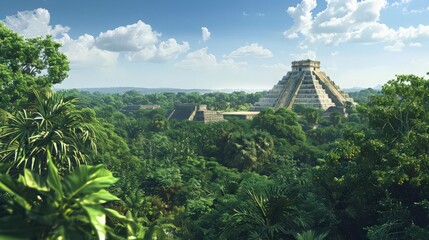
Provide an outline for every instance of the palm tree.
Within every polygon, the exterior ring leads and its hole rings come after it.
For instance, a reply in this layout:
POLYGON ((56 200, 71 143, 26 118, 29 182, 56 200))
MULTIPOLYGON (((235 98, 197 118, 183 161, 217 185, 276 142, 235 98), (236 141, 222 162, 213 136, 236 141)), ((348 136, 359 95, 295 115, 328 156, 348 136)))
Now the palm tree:
POLYGON ((225 147, 224 152, 225 157, 224 164, 229 167, 238 168, 239 170, 250 169, 256 166, 261 164, 269 158, 272 153, 274 149, 274 145, 273 140, 271 136, 265 132, 259 131, 253 131, 249 133, 232 134, 225 147))
POLYGON ((33 91, 34 95, 34 101, 29 107, 14 114, 8 114, 6 124, 0 127, 0 161, 4 163, 9 164, 8 169, 20 170, 19 169, 27 168, 40 172, 46 172, 47 166, 47 154, 50 153, 57 167, 59 167, 60 172, 69 171, 75 166, 86 163, 86 158, 85 149, 97 150, 96 145, 96 131, 93 124, 84 120, 80 112, 76 110, 74 105, 75 99, 65 100, 61 94, 55 93, 48 91, 33 91))
POLYGON ((246 191, 249 201, 245 208, 235 210, 236 213, 233 215, 231 224, 227 228, 226 233, 240 229, 243 234, 247 235, 247 239, 264 239, 268 240, 277 239, 281 239, 286 236, 292 236, 293 229, 296 229, 296 223, 299 217, 295 202, 296 194, 294 191, 286 191, 286 190, 276 186, 271 186, 263 191, 257 191, 253 189, 246 191))

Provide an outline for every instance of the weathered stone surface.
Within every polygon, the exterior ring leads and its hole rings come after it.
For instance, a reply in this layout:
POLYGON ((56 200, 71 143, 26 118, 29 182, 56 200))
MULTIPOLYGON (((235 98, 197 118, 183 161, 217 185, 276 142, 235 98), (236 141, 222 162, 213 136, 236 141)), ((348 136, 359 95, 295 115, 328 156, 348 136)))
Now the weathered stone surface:
POLYGON ((343 92, 324 72, 320 71, 320 61, 304 60, 302 61, 296 61, 292 62, 292 71, 288 72, 267 94, 256 103, 254 105, 250 110, 255 111, 259 111, 263 109, 271 107, 276 109, 282 107, 292 108, 292 106, 296 104, 319 108, 326 110, 331 107, 344 107, 347 101, 353 103, 353 99, 349 97, 347 93, 343 92))
POLYGON ((239 112, 226 112, 222 113, 225 119, 231 118, 235 118, 249 120, 251 120, 260 112, 254 111, 245 112, 247 111, 241 111, 239 112))
POLYGON ((160 108, 160 105, 154 104, 150 104, 152 105, 130 105, 123 108, 122 110, 127 111, 136 111, 146 109, 156 109, 160 108))
POLYGON ((174 119, 179 120, 198 121, 206 123, 214 122, 223 121, 224 119, 222 114, 216 111, 212 111, 208 110, 206 105, 186 104, 175 104, 174 109, 170 110, 167 114, 167 119, 169 120, 174 119))

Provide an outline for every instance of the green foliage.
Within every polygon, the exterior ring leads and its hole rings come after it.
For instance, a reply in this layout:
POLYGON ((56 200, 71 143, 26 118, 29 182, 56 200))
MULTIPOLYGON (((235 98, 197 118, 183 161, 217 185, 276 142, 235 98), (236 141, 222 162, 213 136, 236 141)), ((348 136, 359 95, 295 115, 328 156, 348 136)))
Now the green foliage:
POLYGON ((245 232, 249 239, 279 239, 279 237, 287 233, 287 226, 293 225, 293 216, 297 211, 295 201, 296 194, 292 193, 285 193, 284 190, 274 187, 270 187, 261 193, 256 192, 252 190, 245 191, 249 198, 248 205, 243 209, 234 210, 237 212, 232 217, 233 221, 230 228, 239 228, 239 231, 245 232), (289 222, 284 222, 288 220, 289 222))
POLYGON ((298 121, 298 116, 293 112, 284 108, 281 108, 276 111, 272 109, 264 109, 253 119, 252 124, 253 127, 264 130, 277 137, 285 140, 291 144, 297 144, 306 140, 305 132, 304 134, 301 126, 298 121))
POLYGON ((313 231, 311 230, 309 230, 302 233, 297 233, 295 238, 297 239, 295 240, 324 240, 326 238, 327 234, 327 233, 322 234, 318 235, 313 231))
MULTIPOLYGON (((207 104, 209 109, 227 111, 248 108, 261 94, 230 93, 187 94, 183 93, 141 94, 133 90, 123 94, 110 94, 82 92, 75 90, 66 91, 61 101, 45 100, 47 108, 38 108, 33 104, 21 111, 1 112, 2 135, 9 131, 14 118, 23 117, 21 130, 29 130, 18 139, 11 134, 1 137, 2 157, 13 156, 12 146, 35 159, 50 154, 65 176, 68 164, 62 165, 61 156, 68 156, 72 161, 74 151, 78 151, 94 163, 102 163, 121 179, 114 186, 100 184, 125 201, 110 203, 108 206, 128 215, 117 220, 109 217, 105 233, 122 237, 129 235, 138 239, 383 239, 427 239, 429 235, 427 224, 429 220, 428 162, 429 130, 428 80, 414 76, 399 76, 383 87, 383 91, 373 95, 355 109, 348 105, 349 119, 335 114, 330 118, 322 118, 320 110, 299 106, 294 108, 294 112, 287 109, 265 109, 253 121, 232 119, 224 122, 209 124, 184 121, 167 121, 165 116, 175 103, 207 104), (159 104, 162 108, 153 110, 124 111, 125 106, 140 104, 159 104), (62 111, 52 109, 70 101, 70 105, 62 111), (54 148, 62 144, 71 148, 59 154, 63 148, 54 148), (69 124, 67 119, 78 119, 79 125, 69 124), (59 131, 64 137, 52 137, 59 131), (51 117, 42 112, 59 114, 51 117), (97 151, 90 146, 97 143, 97 151), (73 97, 77 97, 81 100, 76 103, 73 97), (81 139, 88 135, 86 142, 81 139)), ((35 228, 42 224, 36 221, 33 214, 26 216, 25 206, 34 209, 47 203, 46 193, 54 199, 80 184, 71 180, 50 178, 54 173, 48 171, 40 175, 25 169, 19 178, 3 177, 8 193, 0 195, 0 216, 5 216, 4 220, 19 218, 22 224, 34 223, 35 228), (36 190, 41 202, 32 195, 36 190), (31 195, 34 202, 26 199, 31 195)), ((99 205, 94 211, 72 209, 86 221, 74 224, 88 236, 95 237, 102 225, 90 223, 100 214, 99 205)), ((98 191, 89 187, 79 199, 98 191)), ((78 167, 79 176, 92 174, 78 167)), ((36 104, 38 97, 22 94, 36 104)), ((42 211, 57 208, 50 206, 42 211)))
POLYGON ((84 121, 83 117, 79 112, 74 109, 74 100, 66 100, 60 95, 49 91, 45 92, 34 91, 35 101, 27 108, 7 117, 7 122, 0 129, 1 150, 0 155, 2 162, 10 164, 10 168, 18 169, 27 168, 40 172, 45 172, 47 168, 47 163, 46 161, 48 153, 52 155, 54 160, 61 170, 67 169, 69 170, 75 166, 86 162, 86 155, 85 153, 86 147, 96 151, 96 131, 92 123, 84 121))
POLYGON ((317 127, 321 119, 323 111, 320 109, 313 108, 311 107, 307 107, 304 105, 294 105, 293 107, 293 111, 298 114, 301 118, 301 122, 302 122, 306 129, 311 129, 317 127))
POLYGON ((110 193, 106 189, 118 180, 107 170, 102 165, 94 166, 81 166, 61 180, 58 174, 58 171, 48 153, 48 176, 42 176, 27 169, 16 179, 4 174, 0 175, 0 189, 11 196, 10 200, 6 203, 8 214, 0 218, 0 234, 1 238, 40 239, 89 239, 94 237, 102 239, 107 235, 113 234, 110 228, 106 226, 106 217, 118 218, 124 221, 129 221, 113 209, 104 208, 101 204, 119 199, 110 193))
POLYGON ((0 93, 2 97, 0 99, 0 109, 12 110, 17 109, 25 103, 27 99, 30 88, 41 88, 50 87, 54 84, 62 82, 68 76, 67 73, 69 70, 69 63, 65 55, 59 51, 60 44, 52 40, 51 37, 29 39, 19 36, 0 22, 0 93))
POLYGON ((248 133, 233 134, 228 141, 225 147, 224 159, 222 161, 225 166, 236 168, 240 170, 251 169, 268 161, 271 154, 273 154, 274 148, 274 143, 272 137, 265 132, 255 131, 248 133))
POLYGON ((405 134, 412 131, 424 130, 420 124, 428 118, 429 104, 428 106, 429 95, 428 91, 429 87, 429 81, 423 78, 412 75, 399 75, 396 80, 392 80, 382 87, 382 95, 372 97, 365 110, 368 115, 371 125, 380 129, 384 134, 388 134, 388 136, 394 137, 400 134, 405 134))
POLYGON ((171 239, 172 237, 171 231, 177 229, 176 225, 171 224, 174 214, 164 216, 166 210, 162 208, 163 201, 156 197, 146 197, 142 191, 136 191, 125 196, 125 202, 130 209, 127 213, 127 218, 135 220, 128 225, 129 235, 133 236, 139 239, 171 239))

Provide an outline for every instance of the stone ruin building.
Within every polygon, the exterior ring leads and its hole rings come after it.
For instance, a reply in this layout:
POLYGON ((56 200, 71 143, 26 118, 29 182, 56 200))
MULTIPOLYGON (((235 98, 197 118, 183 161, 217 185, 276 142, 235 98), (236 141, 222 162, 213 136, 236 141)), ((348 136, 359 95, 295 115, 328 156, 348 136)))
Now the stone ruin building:
POLYGON ((170 120, 174 119, 179 120, 196 121, 206 123, 222 121, 225 119, 222 114, 216 111, 212 111, 208 110, 206 105, 189 104, 175 104, 173 109, 168 111, 167 115, 167 119, 170 120))
POLYGON ((255 111, 259 111, 266 108, 273 108, 277 109, 281 107, 292 108, 293 105, 297 104, 322 109, 331 112, 335 111, 344 112, 344 109, 347 102, 354 103, 352 98, 338 87, 324 72, 320 71, 320 61, 305 60, 292 62, 292 71, 289 71, 272 89, 268 91, 266 95, 257 102, 254 105, 250 110, 255 111))
POLYGON ((156 109, 160 108, 160 105, 156 104, 152 104, 148 105, 130 105, 123 108, 122 110, 126 112, 130 112, 135 111, 149 109, 156 109))

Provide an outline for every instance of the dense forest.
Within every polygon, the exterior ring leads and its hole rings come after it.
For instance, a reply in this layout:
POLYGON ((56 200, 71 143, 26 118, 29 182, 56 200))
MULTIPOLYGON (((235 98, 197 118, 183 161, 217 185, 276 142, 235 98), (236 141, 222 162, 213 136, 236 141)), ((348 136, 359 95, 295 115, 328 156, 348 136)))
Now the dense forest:
POLYGON ((93 93, 75 90, 52 92, 49 88, 65 79, 69 70, 68 59, 59 51, 60 45, 49 38, 24 39, 0 24, 0 239, 300 239, 429 239, 429 81, 426 76, 400 75, 385 84, 380 93, 370 89, 351 94, 359 104, 346 108, 348 118, 336 113, 325 117, 320 110, 299 106, 291 110, 285 108, 264 110, 252 120, 229 119, 225 121, 207 124, 189 121, 166 121, 166 112, 176 103, 206 104, 209 109, 221 111, 247 110, 263 93, 179 93, 141 94, 135 91, 118 94, 93 93), (161 108, 125 111, 125 106, 157 103, 161 108))

